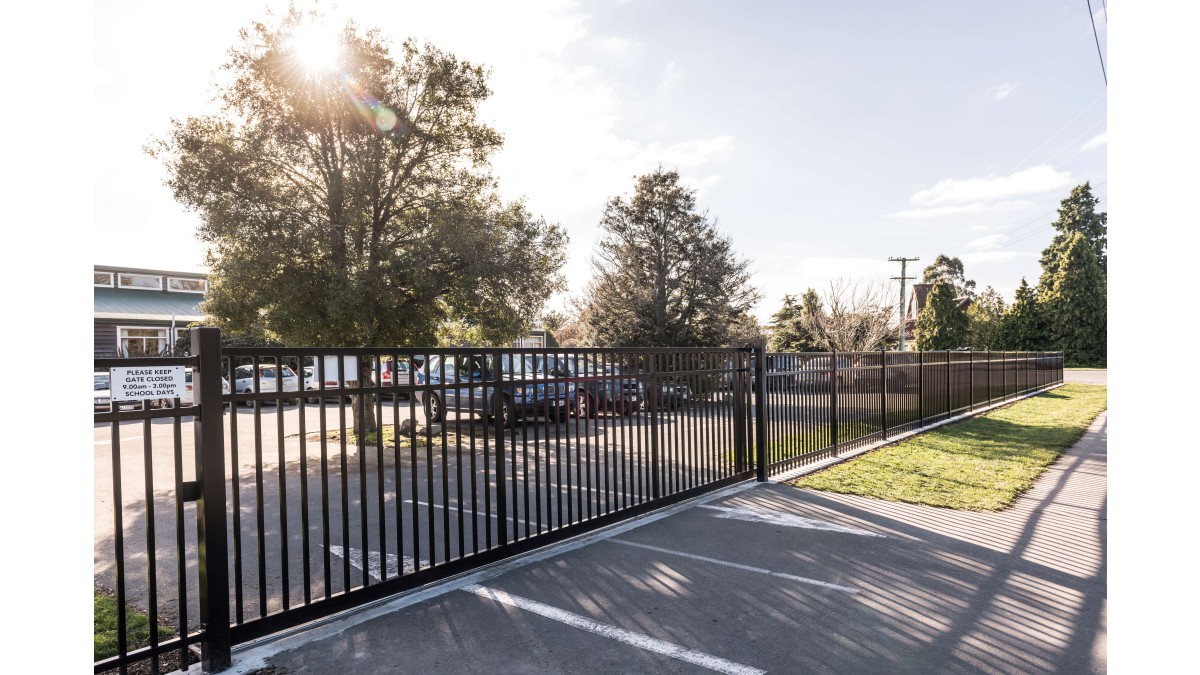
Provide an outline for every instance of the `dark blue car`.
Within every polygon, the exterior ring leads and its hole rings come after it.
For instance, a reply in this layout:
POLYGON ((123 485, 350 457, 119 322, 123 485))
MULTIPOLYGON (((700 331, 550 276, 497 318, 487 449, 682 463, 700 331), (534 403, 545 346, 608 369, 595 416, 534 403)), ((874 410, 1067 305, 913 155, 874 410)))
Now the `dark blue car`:
POLYGON ((566 418, 571 410, 571 399, 566 382, 544 371, 533 356, 502 354, 497 364, 493 354, 433 355, 416 373, 417 397, 422 404, 429 423, 443 422, 446 411, 481 415, 485 419, 491 419, 497 406, 496 394, 500 396, 498 404, 505 427, 513 426, 518 419, 543 416, 559 420, 566 418), (434 385, 434 389, 424 389, 428 385, 434 385))

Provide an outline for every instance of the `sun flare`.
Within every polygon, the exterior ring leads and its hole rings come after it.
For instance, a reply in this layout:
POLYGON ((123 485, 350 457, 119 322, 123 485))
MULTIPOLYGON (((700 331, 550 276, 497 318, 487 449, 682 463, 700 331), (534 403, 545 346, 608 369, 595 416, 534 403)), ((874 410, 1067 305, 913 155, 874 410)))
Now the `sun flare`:
POLYGON ((334 31, 324 26, 313 23, 306 23, 296 28, 291 40, 291 47, 295 57, 308 73, 330 72, 336 69, 340 51, 340 44, 339 35, 334 31))

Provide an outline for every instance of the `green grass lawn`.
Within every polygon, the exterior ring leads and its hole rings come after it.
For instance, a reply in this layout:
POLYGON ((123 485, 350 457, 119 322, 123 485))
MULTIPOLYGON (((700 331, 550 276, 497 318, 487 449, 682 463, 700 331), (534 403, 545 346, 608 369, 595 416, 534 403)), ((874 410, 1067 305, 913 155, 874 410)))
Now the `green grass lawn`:
POLYGON ((795 487, 864 496, 885 500, 969 510, 994 511, 1009 507, 1065 449, 1078 440, 1095 417, 1107 407, 1107 386, 1070 384, 962 422, 951 424, 882 448, 792 482, 795 487))
MULTIPOLYGON (((97 592, 94 596, 94 660, 98 661, 116 655, 118 651, 118 605, 115 597, 97 592)), ((126 621, 127 650, 132 651, 150 644, 150 623, 147 616, 127 606, 126 621)), ((173 636, 175 632, 164 626, 157 626, 159 640, 173 636)))

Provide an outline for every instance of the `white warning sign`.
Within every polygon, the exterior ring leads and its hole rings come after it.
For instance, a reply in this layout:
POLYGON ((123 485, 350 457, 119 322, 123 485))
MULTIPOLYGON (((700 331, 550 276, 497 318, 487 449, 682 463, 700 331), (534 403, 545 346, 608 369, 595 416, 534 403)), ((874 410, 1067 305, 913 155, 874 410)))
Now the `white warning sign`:
POLYGON ((156 366, 152 367, 118 367, 110 368, 111 386, 111 398, 115 401, 182 397, 185 390, 185 379, 184 366, 156 366))

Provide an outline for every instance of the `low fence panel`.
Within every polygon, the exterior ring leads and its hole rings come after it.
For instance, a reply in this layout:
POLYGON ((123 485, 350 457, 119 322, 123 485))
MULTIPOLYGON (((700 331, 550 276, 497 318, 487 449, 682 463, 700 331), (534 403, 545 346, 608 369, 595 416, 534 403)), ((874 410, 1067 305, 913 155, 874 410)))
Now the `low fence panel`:
POLYGON ((117 655, 96 660, 96 673, 147 661, 155 672, 195 659, 188 648, 199 644, 204 666, 217 671, 229 664, 229 647, 731 484, 826 459, 1000 400, 1062 382, 1061 354, 986 352, 767 353, 760 342, 721 348, 669 349, 431 349, 219 348, 215 329, 198 329, 199 356, 164 359, 97 359, 97 372, 113 365, 183 365, 211 384, 224 377, 229 393, 199 392, 196 402, 173 400, 160 409, 97 412, 97 469, 97 518, 96 577, 118 600, 118 623, 128 624, 127 604, 148 613, 152 624, 171 623, 174 635, 153 633, 143 648, 120 642, 117 655))

